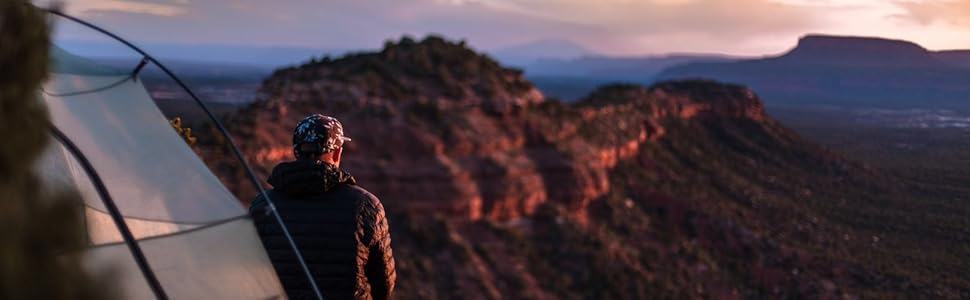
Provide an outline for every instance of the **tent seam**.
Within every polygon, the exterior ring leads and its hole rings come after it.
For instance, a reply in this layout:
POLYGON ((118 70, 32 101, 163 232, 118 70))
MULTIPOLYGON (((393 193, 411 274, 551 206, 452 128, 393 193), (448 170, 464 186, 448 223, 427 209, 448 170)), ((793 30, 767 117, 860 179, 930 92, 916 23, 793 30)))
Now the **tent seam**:
MULTIPOLYGON (((134 241, 140 243, 146 241, 187 234, 206 229, 215 227, 234 222, 239 220, 248 219, 248 214, 236 217, 227 219, 212 223, 207 224, 199 227, 163 234, 137 239, 134 241)), ((89 249, 101 248, 125 244, 124 240, 123 241, 90 245, 89 249)))

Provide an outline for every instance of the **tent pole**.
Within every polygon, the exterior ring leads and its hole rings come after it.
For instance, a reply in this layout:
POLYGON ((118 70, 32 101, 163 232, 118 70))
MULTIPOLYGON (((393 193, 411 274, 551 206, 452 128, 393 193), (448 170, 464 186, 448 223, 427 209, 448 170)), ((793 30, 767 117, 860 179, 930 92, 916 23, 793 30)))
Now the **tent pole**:
POLYGON ((222 123, 211 111, 208 107, 189 87, 164 65, 145 51, 141 49, 124 39, 100 27, 62 12, 55 10, 43 8, 38 8, 54 15, 60 16, 97 31, 110 37, 122 43, 131 49, 137 52, 157 66, 187 92, 197 105, 198 104, 226 139, 236 158, 240 161, 253 184, 257 187, 262 197, 266 200, 269 207, 276 220, 279 224, 297 258, 299 263, 305 274, 318 300, 324 299, 304 258, 296 243, 278 212, 274 203, 248 163, 240 150, 236 145, 231 135, 222 123))
POLYGON ((61 131, 52 124, 50 126, 52 135, 75 157, 91 181, 124 240, 131 253, 137 265, 143 274, 147 283, 158 300, 167 300, 168 297, 156 276, 150 266, 140 246, 131 232, 117 206, 113 200, 102 180, 90 162, 83 154, 77 146, 61 131))

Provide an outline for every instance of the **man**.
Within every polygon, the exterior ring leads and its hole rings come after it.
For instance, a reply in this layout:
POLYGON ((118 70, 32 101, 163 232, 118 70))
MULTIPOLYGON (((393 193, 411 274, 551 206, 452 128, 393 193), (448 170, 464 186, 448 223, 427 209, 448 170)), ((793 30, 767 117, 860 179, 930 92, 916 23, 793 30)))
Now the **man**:
MULTIPOLYGON (((302 120, 293 132, 293 147, 296 160, 281 163, 274 168, 268 182, 274 187, 268 193, 301 252, 319 288, 326 299, 388 299, 395 285, 396 275, 388 226, 383 207, 379 199, 358 185, 353 177, 339 169, 344 142, 352 140, 344 136, 341 123, 332 117, 315 114, 302 120)), ((259 233, 271 260, 290 299, 314 299, 315 295, 297 259, 281 229, 272 216, 266 201, 260 196, 255 200, 251 209, 259 233)))

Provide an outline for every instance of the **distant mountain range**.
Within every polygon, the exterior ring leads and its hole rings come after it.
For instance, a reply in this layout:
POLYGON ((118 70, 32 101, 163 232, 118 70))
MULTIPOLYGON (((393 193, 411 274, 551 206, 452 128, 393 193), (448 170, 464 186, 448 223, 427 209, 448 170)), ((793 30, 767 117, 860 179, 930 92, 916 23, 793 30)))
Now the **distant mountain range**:
POLYGON ((579 44, 566 40, 560 40, 552 39, 550 40, 541 40, 502 48, 488 52, 492 57, 506 65, 524 68, 541 60, 548 59, 567 60, 588 56, 599 55, 594 51, 590 50, 579 44))
MULTIPOLYGON (((487 51, 488 55, 506 65, 517 67, 526 71, 526 76, 550 96, 572 101, 587 95, 601 85, 614 82, 627 82, 648 83, 660 70, 673 65, 697 61, 727 61, 730 57, 713 54, 684 54, 650 57, 609 57, 567 40, 547 39, 487 51)), ((162 43, 136 43, 142 48, 161 60, 183 78, 205 85, 216 82, 249 82, 256 84, 276 69, 308 62, 312 59, 326 56, 337 57, 362 50, 300 48, 294 47, 267 47, 224 45, 205 45, 162 43)), ((131 50, 118 43, 107 41, 91 41, 67 40, 57 42, 60 47, 78 55, 90 58, 121 69, 133 68, 140 58, 131 50)), ((157 70, 148 67, 142 74, 150 79, 168 80, 157 70)))
POLYGON ((601 78, 613 80, 644 81, 652 80, 653 76, 667 68, 676 65, 694 62, 729 62, 740 58, 716 54, 673 54, 671 55, 636 57, 587 56, 569 59, 540 59, 526 66, 527 73, 532 76, 561 76, 566 75, 601 78))
MULTIPOLYGON (((225 82, 260 82, 272 73, 274 67, 246 64, 218 62, 204 62, 173 59, 159 59, 181 78, 187 80, 197 80, 225 82)), ((108 57, 88 57, 102 64, 120 70, 133 70, 140 62, 140 58, 108 57)), ((150 65, 144 68, 140 74, 144 79, 152 80, 159 79, 168 80, 167 76, 159 69, 150 65)))
MULTIPOLYGON (((321 58, 325 56, 338 57, 352 52, 371 51, 376 49, 353 49, 294 47, 275 47, 205 44, 151 43, 135 43, 140 47, 160 59, 188 62, 247 65, 273 69, 307 62, 313 58, 321 58)), ((489 55, 507 65, 524 67, 542 60, 566 60, 589 56, 602 56, 569 40, 540 40, 487 51, 489 55)), ((137 56, 134 52, 118 43, 111 41, 64 40, 57 42, 58 46, 78 55, 86 57, 101 57, 124 58, 137 56)))
MULTIPOLYGON (((327 49, 288 47, 271 47, 199 44, 155 43, 135 43, 140 47, 159 59, 188 62, 225 65, 232 64, 246 65, 272 69, 306 62, 315 57, 332 56, 339 56, 357 50, 343 49, 327 49)), ((58 46, 74 54, 86 57, 100 57, 123 58, 137 57, 136 53, 120 44, 112 41, 98 41, 66 40, 57 42, 58 46)))
POLYGON ((953 65, 957 65, 966 67, 970 67, 970 50, 951 50, 947 51, 938 51, 933 53, 936 58, 948 64, 953 65))
POLYGON ((671 66, 694 62, 728 62, 739 58, 721 54, 674 54, 651 56, 611 56, 596 52, 569 40, 541 40, 491 51, 489 55, 506 65, 517 67, 524 70, 527 78, 549 96, 569 101, 577 100, 595 90, 601 85, 618 82, 647 84, 651 82, 658 73, 671 66))
POLYGON ((799 106, 804 105, 827 105, 855 108, 932 108, 965 110, 970 109, 970 51, 950 51, 932 52, 912 42, 875 38, 810 35, 802 38, 794 49, 780 56, 760 59, 741 60, 732 62, 696 62, 669 68, 659 75, 658 79, 704 78, 747 85, 760 94, 769 105, 799 106))
MULTIPOLYGON (((659 80, 694 78, 704 78, 747 85, 761 95, 769 106, 821 105, 860 108, 932 108, 970 110, 970 50, 931 51, 911 42, 877 38, 810 35, 802 38, 792 50, 776 57, 752 58, 735 57, 719 54, 683 54, 636 57, 612 57, 603 55, 567 40, 544 40, 488 51, 488 55, 503 63, 523 69, 525 76, 547 96, 568 101, 578 100, 605 84, 621 82, 627 83, 650 84, 659 80)), ((140 45, 170 65, 177 73, 194 81, 243 81, 257 83, 277 68, 295 65, 326 56, 338 57, 354 51, 334 49, 283 48, 213 45, 150 44, 140 45)), ((58 44, 70 52, 89 57, 111 57, 103 59, 122 68, 135 65, 135 58, 132 52, 116 44, 103 42, 66 41, 58 44)), ((159 75, 147 69, 145 75, 159 75)))
POLYGON ((635 57, 586 56, 566 59, 539 59, 524 67, 527 77, 549 96, 567 100, 575 100, 585 96, 602 85, 617 82, 647 84, 652 82, 657 74, 669 67, 694 62, 728 62, 737 59, 729 56, 717 54, 675 54, 671 55, 635 57))

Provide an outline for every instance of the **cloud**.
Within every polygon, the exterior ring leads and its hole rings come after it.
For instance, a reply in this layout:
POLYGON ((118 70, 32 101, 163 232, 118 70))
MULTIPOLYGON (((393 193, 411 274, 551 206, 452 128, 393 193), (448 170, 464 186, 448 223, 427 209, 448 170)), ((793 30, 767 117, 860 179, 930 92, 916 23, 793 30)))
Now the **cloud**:
POLYGON ((463 38, 484 51, 540 40, 559 39, 572 41, 592 50, 610 54, 640 54, 677 51, 746 54, 778 53, 793 45, 799 36, 809 32, 844 34, 871 34, 913 38, 917 22, 957 22, 964 13, 970 14, 969 0, 951 1, 940 0, 919 2, 908 10, 901 7, 920 0, 899 0, 903 4, 884 0, 278 0, 155 0, 145 1, 123 0, 68 0, 69 10, 83 12, 82 16, 130 37, 148 42, 168 42, 354 49, 379 47, 383 41, 407 34, 414 36, 437 33, 453 38, 463 38), (910 25, 904 25, 885 16, 904 13, 910 25))
MULTIPOLYGON (((797 34, 813 26, 817 21, 817 17, 807 4, 787 3, 769 0, 662 0, 646 1, 624 0, 602 0, 596 1, 574 0, 451 0, 445 2, 458 6, 476 7, 476 12, 484 8, 499 14, 515 14, 522 18, 563 24, 589 29, 584 33, 571 32, 569 38, 578 40, 587 46, 601 51, 630 53, 645 48, 654 48, 661 43, 659 37, 676 37, 681 41, 693 41, 693 44, 712 41, 737 44, 764 36, 797 34)), ((691 46, 691 42, 678 46, 691 46)))
POLYGON ((895 3, 906 11, 893 17, 895 17, 915 22, 921 25, 929 25, 940 22, 947 23, 954 25, 970 25, 970 0, 927 0, 923 1, 899 1, 895 3))
POLYGON ((71 1, 49 0, 35 0, 31 2, 42 7, 47 7, 54 3, 63 3, 67 12, 79 16, 88 16, 100 13, 110 12, 114 12, 171 17, 183 15, 187 12, 186 7, 190 0, 157 1, 135 0, 75 0, 71 1))
POLYGON ((812 23, 813 16, 804 10, 805 6, 769 0, 656 0, 652 1, 610 0, 589 1, 579 0, 494 0, 480 2, 502 10, 512 10, 542 18, 595 26, 605 27, 615 30, 642 32, 667 32, 676 31, 713 34, 762 32, 795 28, 803 28, 812 23))
POLYGON ((178 14, 150 14, 134 13, 129 10, 88 10, 88 19, 126 36, 153 42, 204 43, 340 48, 377 48, 387 39, 398 38, 405 34, 420 36, 431 33, 442 34, 452 38, 466 38, 474 45, 499 46, 527 42, 544 36, 568 37, 572 34, 588 35, 592 28, 560 21, 539 19, 519 13, 496 10, 473 1, 465 3, 431 0, 299 0, 277 1, 253 0, 208 0, 191 2, 180 6, 171 2, 163 5, 178 7, 178 14))

